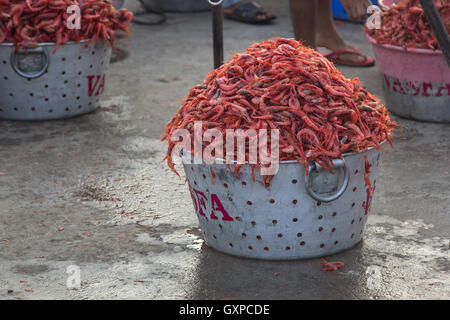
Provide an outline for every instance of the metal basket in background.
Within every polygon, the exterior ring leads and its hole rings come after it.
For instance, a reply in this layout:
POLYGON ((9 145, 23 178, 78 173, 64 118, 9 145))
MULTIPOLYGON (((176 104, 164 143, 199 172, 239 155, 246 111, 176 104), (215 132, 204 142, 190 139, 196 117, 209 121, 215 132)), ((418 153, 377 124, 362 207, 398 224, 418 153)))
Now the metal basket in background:
POLYGON ((55 43, 40 43, 37 48, 16 50, 13 44, 5 43, 0 45, 0 114, 0 119, 21 120, 43 120, 67 118, 93 111, 98 105, 105 86, 106 77, 105 73, 108 66, 111 53, 110 43, 93 42, 86 46, 87 41, 71 42, 61 46, 54 54, 55 43))
POLYGON ((263 185, 259 170, 255 169, 256 181, 252 182, 252 171, 250 165, 242 165, 237 178, 234 174, 234 165, 218 164, 209 165, 183 164, 196 213, 207 245, 222 252, 243 257, 263 259, 293 259, 319 257, 339 252, 355 245, 361 240, 376 182, 376 175, 382 151, 373 148, 364 152, 344 154, 342 159, 334 160, 333 175, 316 165, 310 165, 310 174, 306 177, 304 166, 292 161, 281 162, 278 173, 274 177, 269 189, 263 185), (371 166, 370 178, 372 187, 372 193, 365 184, 365 155, 371 166))

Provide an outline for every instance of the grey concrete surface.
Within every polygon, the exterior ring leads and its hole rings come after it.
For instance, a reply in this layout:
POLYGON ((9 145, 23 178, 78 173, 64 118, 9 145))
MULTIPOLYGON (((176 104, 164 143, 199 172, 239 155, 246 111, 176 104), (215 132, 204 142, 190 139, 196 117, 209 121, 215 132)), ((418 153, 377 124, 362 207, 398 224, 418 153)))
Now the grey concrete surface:
MULTIPOLYGON (((161 162, 165 147, 159 140, 165 123, 169 120, 190 88, 203 80, 212 65, 210 14, 170 14, 167 23, 159 26, 134 26, 132 36, 120 39, 116 46, 130 50, 129 58, 110 66, 107 87, 100 107, 96 112, 70 120, 39 122, 0 121, 0 299, 316 299, 450 299, 449 252, 450 192, 450 125, 414 122, 394 117, 403 127, 394 140, 395 149, 386 153, 381 167, 371 211, 362 242, 352 249, 328 258, 345 262, 344 270, 330 273, 321 271, 319 259, 283 262, 247 260, 218 253, 204 245, 185 181, 177 177, 161 162), (81 272, 81 288, 67 289, 67 267, 77 265, 81 272)), ((227 55, 244 49, 254 42, 274 36, 293 36, 285 1, 260 1, 279 16, 277 22, 269 26, 251 26, 225 21, 225 47, 227 55)), ((341 68, 348 77, 358 76, 372 92, 382 96, 381 80, 375 67, 366 69, 341 68)), ((364 39, 360 26, 347 23, 338 27, 348 41, 370 54, 372 49, 364 39)), ((137 4, 127 0, 127 7, 137 8, 137 4)))

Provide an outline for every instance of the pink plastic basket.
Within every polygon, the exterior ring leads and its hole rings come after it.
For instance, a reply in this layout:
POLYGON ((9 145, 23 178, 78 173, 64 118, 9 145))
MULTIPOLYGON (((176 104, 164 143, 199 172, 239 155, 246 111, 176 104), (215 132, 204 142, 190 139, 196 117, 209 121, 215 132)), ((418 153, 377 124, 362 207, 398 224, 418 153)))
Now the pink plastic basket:
POLYGON ((377 44, 375 40, 366 34, 366 36, 372 44, 378 68, 384 77, 383 82, 383 86, 387 105, 390 111, 400 116, 411 119, 438 122, 450 122, 450 70, 441 50, 435 50, 408 48, 406 49, 398 46, 377 44))
POLYGON ((450 69, 443 55, 442 51, 436 50, 408 48, 406 49, 398 46, 383 44, 377 44, 375 40, 366 34, 367 39, 372 43, 379 71, 384 74, 400 79, 406 79, 412 81, 440 83, 450 83, 450 69))

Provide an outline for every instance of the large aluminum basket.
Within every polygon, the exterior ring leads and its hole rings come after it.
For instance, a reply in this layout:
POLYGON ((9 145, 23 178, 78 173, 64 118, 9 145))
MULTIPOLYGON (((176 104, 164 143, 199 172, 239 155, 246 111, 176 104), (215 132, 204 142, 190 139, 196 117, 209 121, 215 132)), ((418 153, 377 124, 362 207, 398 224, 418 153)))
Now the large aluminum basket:
POLYGON ((16 50, 12 44, 0 44, 0 119, 21 120, 41 120, 66 118, 90 112, 98 106, 100 98, 104 90, 106 70, 109 64, 111 49, 109 43, 93 42, 86 46, 86 41, 80 42, 70 42, 62 46, 54 53, 55 43, 41 43, 36 48, 24 50, 16 50))
POLYGON ((373 148, 364 152, 345 154, 342 160, 338 159, 334 161, 333 175, 315 164, 310 165, 310 174, 306 176, 304 166, 294 162, 281 162, 278 173, 274 176, 270 189, 263 186, 259 170, 255 170, 256 182, 252 182, 252 171, 250 165, 243 165, 236 179, 234 173, 234 165, 218 164, 183 164, 196 213, 207 245, 222 252, 243 257, 265 259, 293 259, 319 257, 339 252, 355 245, 361 240, 372 198, 371 193, 365 183, 365 155, 371 166, 370 180, 374 192, 376 183, 376 176, 382 151, 373 148))

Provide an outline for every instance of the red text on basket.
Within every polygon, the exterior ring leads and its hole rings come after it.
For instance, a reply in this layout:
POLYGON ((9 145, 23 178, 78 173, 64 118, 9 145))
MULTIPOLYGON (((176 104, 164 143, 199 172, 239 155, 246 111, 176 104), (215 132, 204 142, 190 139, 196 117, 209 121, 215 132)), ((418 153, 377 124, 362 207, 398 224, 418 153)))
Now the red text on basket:
POLYGON ((405 95, 418 96, 428 97, 433 96, 439 97, 444 96, 450 96, 450 84, 440 83, 421 82, 416 82, 407 80, 403 80, 385 75, 384 76, 385 84, 388 89, 392 91, 405 95))
POLYGON ((373 199, 373 194, 375 191, 376 186, 374 185, 371 192, 369 188, 365 191, 367 192, 367 197, 364 208, 365 210, 365 214, 366 216, 369 212, 371 205, 372 197, 373 199))
POLYGON ((222 221, 233 221, 234 219, 228 214, 219 198, 216 194, 211 194, 209 199, 203 192, 189 186, 190 193, 194 204, 195 211, 202 216, 206 217, 207 203, 211 203, 211 209, 210 218, 214 220, 219 220, 215 213, 221 212, 222 216, 222 221))
POLYGON ((93 95, 97 96, 103 93, 104 89, 105 81, 105 74, 101 74, 103 75, 89 75, 87 76, 88 82, 88 95, 89 97, 93 95))

